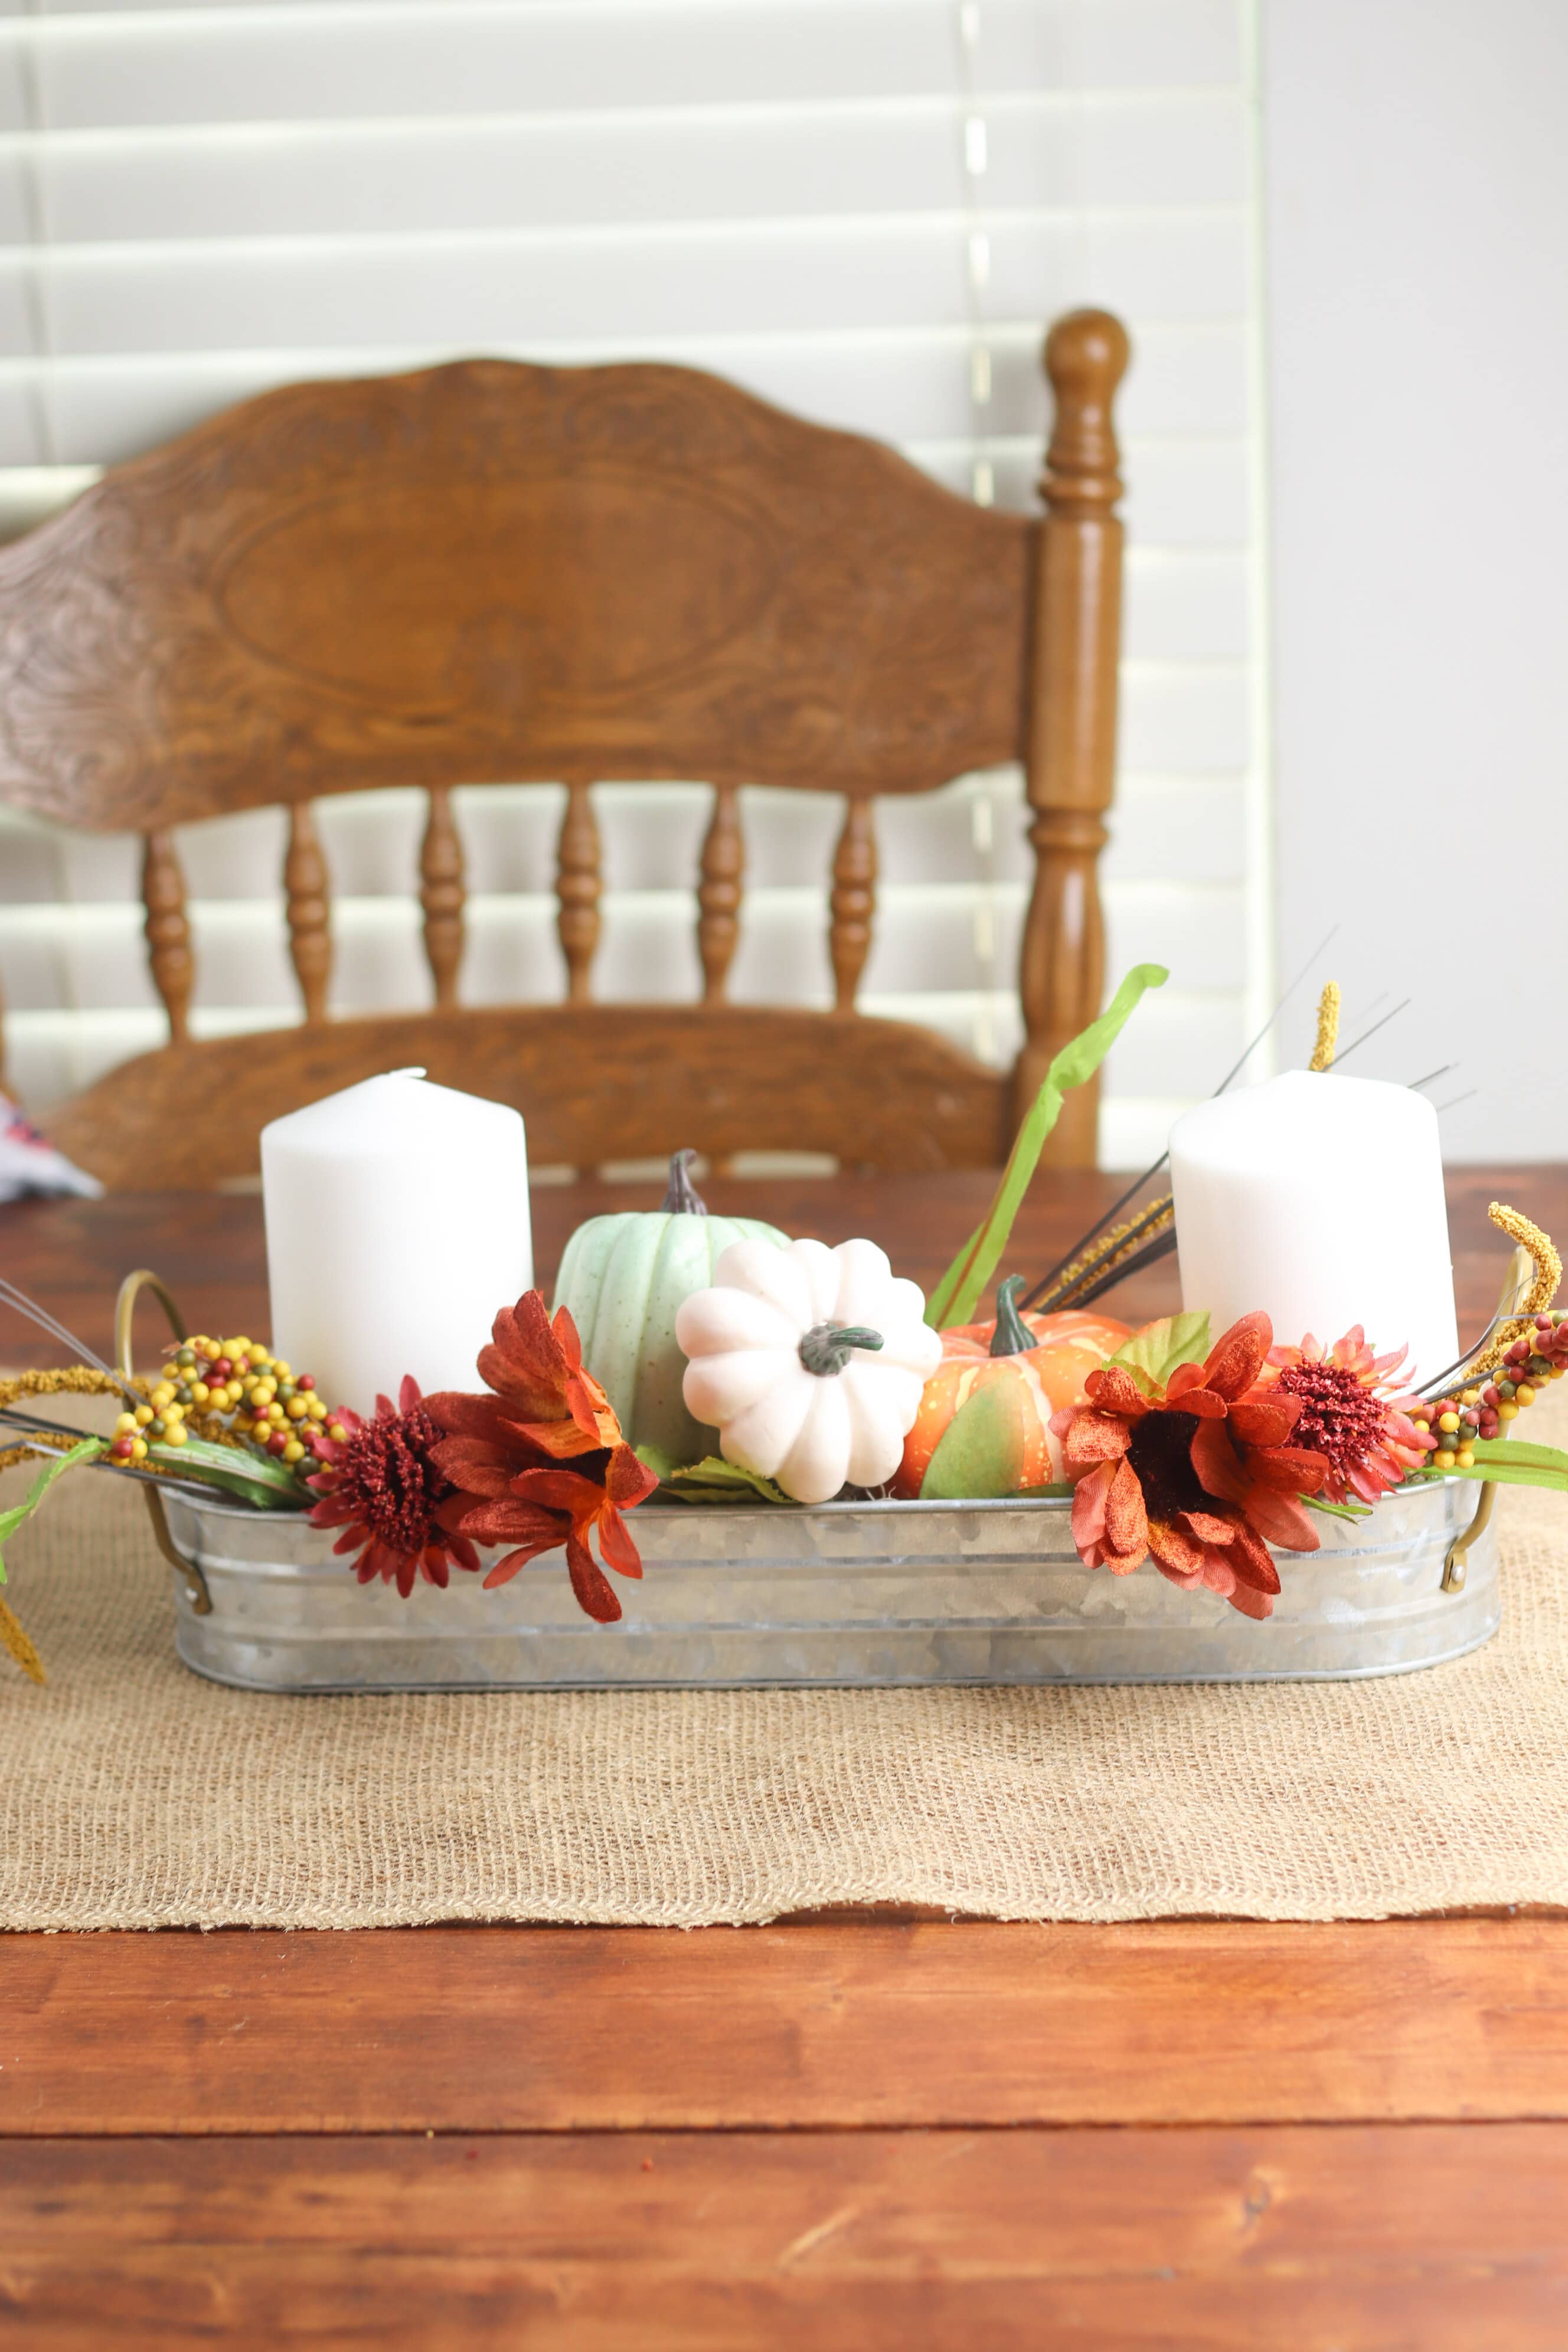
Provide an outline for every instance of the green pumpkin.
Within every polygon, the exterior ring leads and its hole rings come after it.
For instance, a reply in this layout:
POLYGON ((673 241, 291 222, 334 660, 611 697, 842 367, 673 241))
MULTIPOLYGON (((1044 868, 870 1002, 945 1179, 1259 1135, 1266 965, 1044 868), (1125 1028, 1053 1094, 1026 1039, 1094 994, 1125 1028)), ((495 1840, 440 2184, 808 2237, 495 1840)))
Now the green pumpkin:
POLYGON ((763 1221, 710 1215, 690 1183, 685 1163, 694 1155, 685 1150, 671 1157, 669 1187, 660 1211, 599 1215, 578 1227, 565 1245, 555 1288, 554 1308, 567 1307, 580 1334, 584 1364, 605 1391, 629 1444, 657 1446, 678 1465, 697 1463, 716 1452, 715 1433, 694 1420, 684 1404, 681 1386, 687 1360, 675 1338, 676 1311, 689 1295, 711 1285, 716 1261, 731 1241, 756 1237, 785 1246, 788 1237, 763 1221))

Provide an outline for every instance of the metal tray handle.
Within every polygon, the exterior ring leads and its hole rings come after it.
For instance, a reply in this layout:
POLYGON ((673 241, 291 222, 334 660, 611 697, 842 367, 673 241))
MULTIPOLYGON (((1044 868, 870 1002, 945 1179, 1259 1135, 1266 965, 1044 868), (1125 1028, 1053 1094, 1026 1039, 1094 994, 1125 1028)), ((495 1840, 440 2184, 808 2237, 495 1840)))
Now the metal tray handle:
MULTIPOLYGON (((114 1348, 119 1370, 127 1380, 133 1376, 132 1328, 136 1302, 142 1289, 151 1289, 158 1298, 176 1339, 184 1340, 188 1336, 187 1327, 172 1292, 154 1271, 142 1267, 126 1276, 117 1297, 114 1322, 114 1348)), ((147 1484, 142 1489, 154 1538, 161 1551, 180 1576, 194 1612, 201 1616, 212 1612, 213 1602, 200 1565, 184 1558, 172 1542, 165 1518, 163 1499, 154 1485, 147 1484)))

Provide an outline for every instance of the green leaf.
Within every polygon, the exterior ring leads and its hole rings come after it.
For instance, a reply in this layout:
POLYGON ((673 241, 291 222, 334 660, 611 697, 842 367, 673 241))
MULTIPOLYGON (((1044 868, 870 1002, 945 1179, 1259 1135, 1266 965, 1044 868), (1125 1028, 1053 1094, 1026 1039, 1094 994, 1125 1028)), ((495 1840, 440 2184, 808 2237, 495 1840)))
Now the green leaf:
POLYGON ((1035 1409, 1023 1382, 1016 1379, 993 1380, 975 1389, 947 1426, 931 1456, 921 1487, 921 1499, 956 1500, 1007 1496, 1017 1493, 1026 1455, 1026 1402, 1032 1418, 1035 1409))
POLYGON ((1194 1310, 1160 1318, 1135 1332, 1108 1361, 1130 1370, 1145 1389, 1163 1391, 1176 1368, 1184 1361, 1204 1361, 1210 1349, 1210 1318, 1207 1310, 1194 1310))
POLYGON ((1475 1457, 1472 1468, 1455 1465, 1446 1472, 1428 1463, 1407 1474, 1410 1477, 1430 1479, 1446 1475, 1463 1477, 1479 1482, 1531 1486, 1543 1490, 1568 1493, 1568 1451, 1511 1439, 1474 1439, 1468 1448, 1475 1457))
POLYGON ((1498 1460, 1483 1463, 1478 1460, 1472 1468, 1455 1465, 1447 1470, 1423 1467, 1407 1473, 1408 1478, 1429 1481, 1446 1476, 1466 1478, 1475 1482, 1526 1485, 1549 1491, 1568 1493, 1568 1466, 1557 1469, 1498 1460))
POLYGON ((1108 1009, 1058 1054, 1018 1133, 985 1219, 967 1241, 938 1283, 926 1309, 925 1322, 939 1329, 971 1319, 1005 1251, 1015 1219, 1062 1108, 1065 1093, 1092 1077, 1147 988, 1163 985, 1169 976, 1165 967, 1141 963, 1127 974, 1108 1009))
POLYGON ((258 1453, 193 1438, 177 1447, 160 1443, 149 1444, 148 1458, 160 1467, 184 1478, 210 1484, 259 1509, 298 1509, 310 1507, 315 1499, 296 1477, 293 1467, 258 1453))
POLYGON ((1371 1517, 1371 1507, 1364 1504, 1335 1503, 1318 1496, 1300 1494, 1295 1498, 1306 1507, 1328 1515, 1352 1522, 1371 1517))
POLYGON ((798 1507, 795 1501, 772 1479, 719 1457, 708 1457, 695 1465, 678 1466, 657 1446, 640 1446, 636 1449, 639 1457, 660 1476, 660 1494, 671 1499, 694 1504, 731 1504, 752 1501, 798 1507))
MULTIPOLYGON (((99 1457, 107 1450, 105 1441, 89 1436, 46 1464, 23 1501, 0 1513, 0 1549, 40 1504, 47 1493, 63 1474, 75 1465, 99 1457)), ((0 1551, 0 1585, 6 1581, 2 1549, 0 1551)))
POLYGON ((1469 1447, 1479 1462, 1508 1461, 1530 1466, 1558 1471, 1568 1471, 1568 1452, 1555 1447, 1514 1439, 1503 1440, 1476 1439, 1469 1447))

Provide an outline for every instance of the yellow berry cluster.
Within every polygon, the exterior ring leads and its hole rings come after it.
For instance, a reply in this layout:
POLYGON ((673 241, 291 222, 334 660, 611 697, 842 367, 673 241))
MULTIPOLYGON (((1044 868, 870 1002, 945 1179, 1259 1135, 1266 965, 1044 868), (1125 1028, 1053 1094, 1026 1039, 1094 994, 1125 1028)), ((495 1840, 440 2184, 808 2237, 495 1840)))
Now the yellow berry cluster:
POLYGON ((1490 1379, 1426 1404, 1420 1418, 1413 1416, 1415 1431, 1433 1450, 1428 1456, 1430 1466, 1442 1470, 1472 1468, 1475 1457, 1471 1448, 1475 1438, 1495 1439, 1531 1403, 1546 1382, 1562 1378, 1568 1368, 1568 1315, 1546 1311, 1531 1318, 1525 1337, 1511 1342, 1490 1379))
POLYGON ((290 1466, 306 1459, 309 1437, 318 1429, 342 1443, 347 1433, 319 1395, 311 1374, 295 1375, 288 1362, 244 1335, 224 1340, 197 1334, 185 1341, 170 1343, 163 1376, 151 1391, 149 1403, 117 1423, 116 1447, 126 1438, 130 1448, 121 1457, 134 1460, 144 1456, 148 1439, 179 1446, 185 1443, 190 1417, 210 1421, 290 1466))

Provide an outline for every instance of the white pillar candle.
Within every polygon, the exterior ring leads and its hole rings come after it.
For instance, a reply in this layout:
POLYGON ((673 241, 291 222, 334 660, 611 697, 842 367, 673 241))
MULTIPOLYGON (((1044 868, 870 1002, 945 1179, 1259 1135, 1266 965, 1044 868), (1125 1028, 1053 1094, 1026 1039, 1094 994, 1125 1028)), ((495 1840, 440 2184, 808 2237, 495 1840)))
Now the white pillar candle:
POLYGON ((310 1370, 327 1402, 369 1415, 380 1392, 395 1398, 402 1377, 411 1373, 423 1391, 479 1388, 475 1360, 500 1307, 511 1305, 533 1283, 525 1126, 514 1109, 426 1082, 419 1069, 376 1076, 268 1125, 260 1139, 271 1313, 271 1345, 298 1371, 310 1370))
POLYGON ((1171 1134, 1171 1168, 1184 1307, 1209 1309, 1215 1338, 1242 1314, 1261 1308, 1271 1317, 1278 1344, 1297 1344, 1309 1330, 1327 1347, 1358 1322, 1378 1354, 1409 1345, 1405 1370, 1427 1380, 1442 1374, 1458 1356, 1451 1260, 1436 1115, 1424 1097, 1394 1084, 1299 1070, 1205 1102, 1178 1119, 1171 1134))

